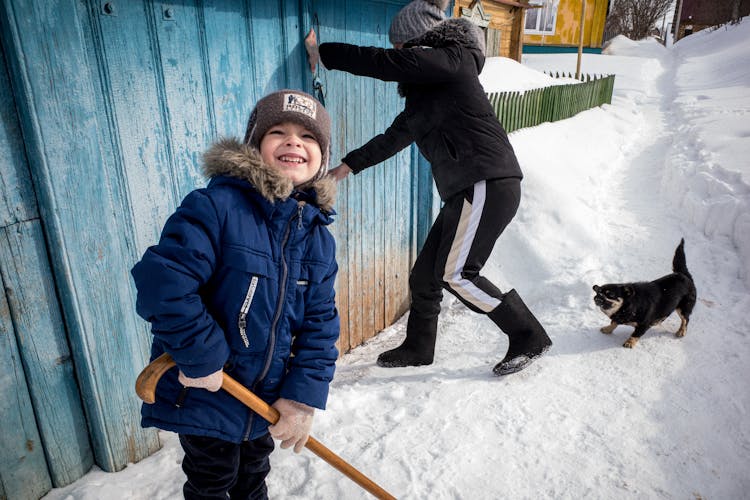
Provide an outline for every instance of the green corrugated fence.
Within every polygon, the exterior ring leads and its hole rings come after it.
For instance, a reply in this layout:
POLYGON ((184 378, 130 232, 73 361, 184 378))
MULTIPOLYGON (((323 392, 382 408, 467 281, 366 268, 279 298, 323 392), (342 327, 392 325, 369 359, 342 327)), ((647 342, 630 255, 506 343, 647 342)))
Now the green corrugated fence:
POLYGON ((569 118, 582 111, 605 104, 611 103, 615 75, 599 76, 584 75, 581 79, 582 83, 558 85, 521 92, 503 92, 487 94, 496 114, 508 133, 521 128, 535 126, 545 122, 551 122, 569 118))

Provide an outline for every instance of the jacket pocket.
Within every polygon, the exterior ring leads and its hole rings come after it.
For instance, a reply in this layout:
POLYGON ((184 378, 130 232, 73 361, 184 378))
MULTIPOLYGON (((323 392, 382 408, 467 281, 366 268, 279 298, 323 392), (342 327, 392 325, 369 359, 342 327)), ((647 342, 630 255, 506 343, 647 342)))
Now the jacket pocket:
POLYGON ((250 249, 233 246, 225 246, 223 255, 224 265, 231 269, 231 278, 227 280, 235 283, 232 288, 230 301, 232 305, 227 320, 235 328, 241 342, 241 347, 248 349, 262 349, 262 345, 253 345, 251 332, 257 329, 257 320, 259 316, 264 316, 263 310, 268 309, 270 296, 270 277, 274 266, 272 261, 268 256, 255 252, 250 249), (255 313, 254 321, 250 321, 254 305, 261 309, 255 313))
POLYGON ((324 280, 329 267, 328 263, 317 261, 302 261, 300 269, 299 277, 297 281, 298 286, 306 286, 319 284, 324 280))

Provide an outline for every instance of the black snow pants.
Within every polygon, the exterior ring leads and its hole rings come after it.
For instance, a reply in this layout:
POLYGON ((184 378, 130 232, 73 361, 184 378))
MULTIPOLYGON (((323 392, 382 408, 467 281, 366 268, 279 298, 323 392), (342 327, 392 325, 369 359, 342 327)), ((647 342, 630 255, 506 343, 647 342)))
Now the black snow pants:
POLYGON ((265 478, 270 470, 269 456, 274 448, 274 443, 269 433, 257 439, 238 444, 214 438, 180 434, 179 439, 185 453, 182 468, 188 478, 182 490, 186 500, 232 499, 251 500, 264 500, 268 498, 265 478))
POLYGON ((411 334, 434 336, 434 331, 409 332, 415 329, 436 330, 443 287, 473 311, 486 314, 494 310, 500 303, 502 296, 501 290, 479 273, 491 254, 497 239, 515 215, 520 203, 520 178, 505 178, 481 181, 446 200, 433 225, 411 271, 409 281, 411 296, 410 320, 407 327, 407 337, 411 334))

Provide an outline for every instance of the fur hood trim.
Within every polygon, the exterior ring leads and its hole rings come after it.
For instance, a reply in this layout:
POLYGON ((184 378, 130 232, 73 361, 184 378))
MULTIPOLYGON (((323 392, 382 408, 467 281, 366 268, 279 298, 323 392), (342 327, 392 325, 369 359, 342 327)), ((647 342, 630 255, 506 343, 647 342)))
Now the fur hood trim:
MULTIPOLYGON (((203 157, 204 161, 203 172, 206 177, 227 176, 245 180, 254 186, 257 191, 272 204, 278 200, 286 200, 292 194, 294 187, 291 180, 263 162, 259 153, 256 149, 235 139, 225 138, 218 141, 207 150, 203 157)), ((332 213, 336 189, 336 181, 328 176, 301 187, 305 189, 313 188, 317 196, 317 205, 323 212, 332 213)))
POLYGON ((479 50, 484 56, 485 52, 485 43, 480 29, 469 20, 465 18, 449 18, 439 23, 434 27, 422 35, 409 41, 405 46, 407 47, 426 46, 436 48, 445 47, 451 45, 456 44, 479 50))

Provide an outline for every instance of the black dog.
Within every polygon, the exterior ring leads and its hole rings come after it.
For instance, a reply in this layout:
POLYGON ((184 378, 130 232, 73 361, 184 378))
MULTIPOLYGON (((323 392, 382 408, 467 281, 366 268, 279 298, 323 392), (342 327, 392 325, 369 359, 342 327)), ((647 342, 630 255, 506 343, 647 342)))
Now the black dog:
POLYGON ((681 324, 675 335, 680 338, 685 335, 690 315, 696 301, 696 288, 687 267, 684 249, 684 239, 682 239, 676 250, 673 260, 673 273, 651 282, 597 285, 592 286, 595 292, 594 303, 611 319, 611 324, 600 329, 603 333, 611 334, 618 325, 627 325, 636 327, 631 336, 622 346, 629 348, 634 347, 642 335, 652 326, 661 322, 674 311, 681 317, 681 324))

